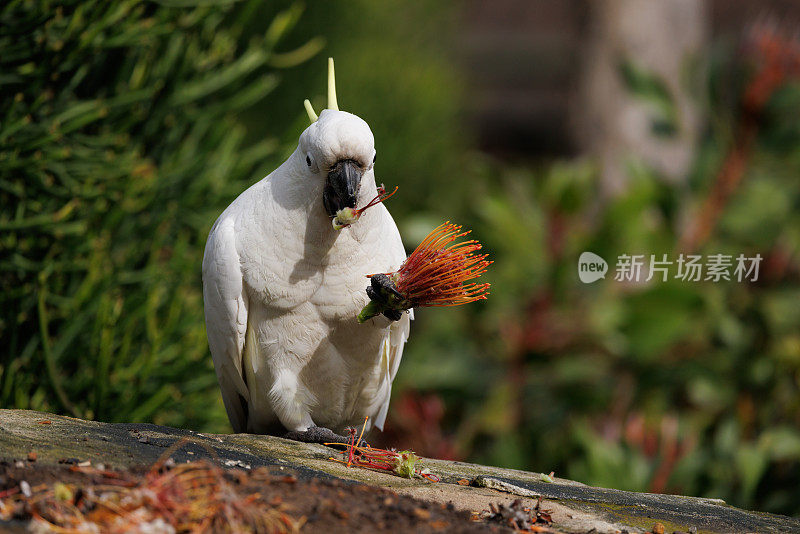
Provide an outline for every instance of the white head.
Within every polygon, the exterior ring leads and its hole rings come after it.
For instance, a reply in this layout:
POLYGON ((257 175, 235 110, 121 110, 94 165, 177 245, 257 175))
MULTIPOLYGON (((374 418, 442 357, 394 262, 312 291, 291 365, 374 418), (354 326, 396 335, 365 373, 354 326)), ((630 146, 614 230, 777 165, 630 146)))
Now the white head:
POLYGON ((328 107, 317 117, 308 99, 304 103, 312 124, 300 135, 299 150, 309 171, 320 180, 325 182, 323 193, 323 204, 329 216, 334 217, 338 211, 345 207, 355 208, 362 182, 373 168, 376 155, 373 135, 365 121, 355 115, 339 110, 336 97, 333 59, 329 58, 328 107))

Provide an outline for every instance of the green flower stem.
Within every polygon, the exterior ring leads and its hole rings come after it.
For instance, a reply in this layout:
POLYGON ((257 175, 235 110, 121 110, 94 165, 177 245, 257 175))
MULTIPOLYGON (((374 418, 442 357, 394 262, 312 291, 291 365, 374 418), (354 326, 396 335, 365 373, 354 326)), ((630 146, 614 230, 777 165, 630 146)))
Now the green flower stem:
POLYGON ((361 311, 357 317, 359 323, 363 323, 372 318, 379 315, 388 308, 387 307, 375 300, 372 300, 363 307, 361 311))

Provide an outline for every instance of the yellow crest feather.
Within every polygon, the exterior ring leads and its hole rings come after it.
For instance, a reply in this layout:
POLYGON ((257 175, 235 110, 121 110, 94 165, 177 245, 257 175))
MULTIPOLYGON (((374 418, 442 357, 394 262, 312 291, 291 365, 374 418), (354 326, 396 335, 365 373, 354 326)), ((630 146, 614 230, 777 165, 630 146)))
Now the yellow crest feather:
POLYGON ((318 118, 317 114, 315 112, 309 99, 305 99, 304 102, 304 106, 307 113, 310 121, 311 123, 315 122, 318 118))
POLYGON ((336 93, 335 78, 334 61, 332 57, 329 57, 328 62, 328 109, 339 111, 336 93))

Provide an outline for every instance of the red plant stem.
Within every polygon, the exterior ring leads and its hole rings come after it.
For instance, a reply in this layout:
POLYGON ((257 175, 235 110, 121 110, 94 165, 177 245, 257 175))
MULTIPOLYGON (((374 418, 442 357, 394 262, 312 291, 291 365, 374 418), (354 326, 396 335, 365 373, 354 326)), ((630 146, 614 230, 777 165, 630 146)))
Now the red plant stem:
POLYGON ((727 156, 703 205, 693 227, 682 240, 680 250, 691 253, 699 249, 711 236, 722 213, 730 198, 742 180, 749 160, 751 156, 758 129, 756 121, 749 120, 742 127, 736 143, 727 156))
POLYGON ((800 73, 800 46, 796 38, 787 37, 785 33, 768 25, 754 27, 750 38, 757 54, 758 70, 746 87, 741 99, 742 105, 742 117, 734 145, 727 156, 704 203, 694 224, 688 228, 680 243, 680 249, 690 253, 699 249, 711 236, 724 209, 734 192, 741 182, 752 153, 758 131, 760 115, 771 97, 791 78, 796 79, 800 73))
POLYGON ((397 185, 392 192, 387 194, 382 184, 378 189, 378 193, 368 204, 361 208, 354 210, 359 217, 364 211, 373 206, 386 200, 396 193, 398 189, 397 185))

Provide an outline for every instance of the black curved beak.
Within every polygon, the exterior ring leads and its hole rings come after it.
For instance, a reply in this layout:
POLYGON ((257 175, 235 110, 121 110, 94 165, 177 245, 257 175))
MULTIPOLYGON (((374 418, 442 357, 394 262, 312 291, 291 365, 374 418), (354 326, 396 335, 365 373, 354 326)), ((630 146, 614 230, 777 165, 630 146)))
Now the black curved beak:
POLYGON ((356 208, 356 204, 363 170, 361 166, 355 161, 350 159, 340 160, 329 170, 323 194, 323 203, 327 214, 331 217, 335 217, 337 212, 345 207, 356 208))

